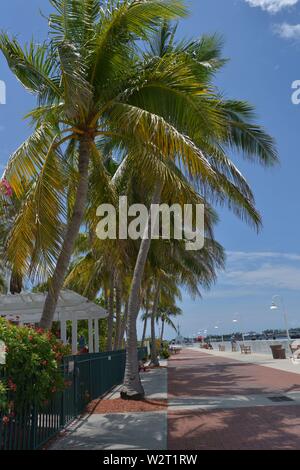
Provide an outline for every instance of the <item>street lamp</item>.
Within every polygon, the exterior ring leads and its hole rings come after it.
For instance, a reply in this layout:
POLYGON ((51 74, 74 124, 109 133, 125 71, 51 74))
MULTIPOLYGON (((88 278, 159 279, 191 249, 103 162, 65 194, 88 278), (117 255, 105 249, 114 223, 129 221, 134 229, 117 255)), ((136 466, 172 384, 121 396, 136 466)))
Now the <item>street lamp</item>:
MULTIPOLYGON (((214 328, 218 330, 219 328, 220 327, 216 325, 214 328)), ((222 333, 221 338, 222 336, 222 342, 224 342, 224 338, 222 333)))
POLYGON ((288 318, 287 313, 283 299, 280 295, 274 295, 272 298, 272 303, 270 309, 273 310, 278 310, 279 308, 278 304, 277 304, 275 299, 278 299, 280 302, 282 307, 285 325, 287 337, 288 341, 291 341, 290 334, 289 335, 288 318))
MULTIPOLYGON (((236 317, 234 320, 233 318, 233 323, 235 324, 239 323, 239 321, 236 317)), ((242 339, 244 343, 244 334, 242 330, 241 334, 242 332, 242 339)), ((238 314, 236 315, 240 317, 240 314, 238 314)), ((243 331, 242 325, 242 323, 241 326, 241 327, 243 331)), ((241 319, 240 318, 240 323, 241 323, 241 319)))

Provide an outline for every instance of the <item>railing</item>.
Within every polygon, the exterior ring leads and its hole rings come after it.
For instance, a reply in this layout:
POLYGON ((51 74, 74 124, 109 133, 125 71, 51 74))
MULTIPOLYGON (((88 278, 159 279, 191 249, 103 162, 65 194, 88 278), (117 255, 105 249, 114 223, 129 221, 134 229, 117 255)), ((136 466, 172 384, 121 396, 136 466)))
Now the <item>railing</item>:
MULTIPOLYGON (((237 344, 242 344, 246 346, 251 346, 252 353, 260 354, 264 354, 272 356, 271 346, 276 345, 281 345, 286 351, 287 355, 291 354, 290 346, 290 341, 283 339, 277 340, 252 340, 238 341, 237 344)), ((219 345, 225 345, 225 351, 231 351, 231 341, 224 341, 223 343, 219 342, 211 342, 213 349, 218 350, 219 345)))
MULTIPOLYGON (((62 392, 56 393, 51 401, 46 405, 39 407, 35 406, 34 402, 25 404, 20 411, 6 423, 4 421, 0 411, 0 450, 29 450, 38 449, 69 423, 85 411, 87 404, 91 401, 102 396, 123 381, 126 355, 124 350, 109 352, 65 357, 62 369, 63 377, 71 384, 62 392)), ((140 359, 147 355, 146 348, 139 348, 138 353, 140 359)))

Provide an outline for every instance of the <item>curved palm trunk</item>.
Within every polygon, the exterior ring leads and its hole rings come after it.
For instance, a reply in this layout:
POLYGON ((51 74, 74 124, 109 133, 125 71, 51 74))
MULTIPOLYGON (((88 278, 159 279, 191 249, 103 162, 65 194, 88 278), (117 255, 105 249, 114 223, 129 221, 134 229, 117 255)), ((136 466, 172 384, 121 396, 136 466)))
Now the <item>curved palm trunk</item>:
POLYGON ((122 349, 123 345, 124 337, 126 331, 128 314, 128 300, 125 304, 124 314, 123 317, 121 325, 121 329, 119 339, 118 349, 122 349))
POLYGON ((156 288, 154 302, 152 311, 151 316, 151 362, 150 364, 158 368, 159 364, 159 363, 157 351, 156 339, 155 328, 155 324, 158 306, 160 293, 160 285, 159 280, 156 284, 156 288))
POLYGON ((67 227, 61 252, 57 262, 55 270, 51 281, 46 299, 40 324, 41 328, 49 329, 51 328, 58 300, 60 292, 63 286, 68 267, 70 262, 76 238, 78 235, 83 218, 88 194, 88 174, 90 155, 90 149, 91 137, 85 136, 81 138, 79 149, 79 160, 78 165, 79 179, 73 213, 67 227))
POLYGON ((116 295, 116 324, 115 335, 114 346, 114 350, 118 350, 121 330, 121 310, 122 304, 121 300, 122 296, 120 281, 119 277, 117 274, 115 287, 116 295))
POLYGON ((163 343, 164 333, 165 321, 166 320, 162 319, 161 335, 160 339, 161 343, 162 345, 163 343))
POLYGON ((107 341, 106 350, 108 351, 112 351, 113 342, 114 310, 114 274, 111 274, 109 290, 108 303, 108 317, 107 321, 108 321, 107 341))
MULTIPOLYGON (((143 328, 142 341, 142 347, 146 346, 145 345, 146 332, 147 330, 148 318, 146 317, 145 316, 143 328)), ((148 312, 146 308, 145 314, 148 315, 148 312)))
MULTIPOLYGON (((137 344, 137 331, 136 326, 137 318, 140 306, 140 292, 142 280, 149 251, 151 244, 151 213, 149 213, 148 224, 145 230, 144 236, 141 242, 133 276, 129 300, 128 322, 127 337, 126 360, 124 383, 121 393, 121 397, 125 399, 142 399, 145 394, 140 380, 138 359, 137 344)), ((157 184, 153 197, 152 204, 158 204, 160 200, 161 186, 157 184)))
POLYGON ((145 318, 143 327, 142 342, 142 347, 146 346, 145 345, 145 341, 147 329, 148 320, 149 306, 149 302, 150 288, 148 287, 146 294, 146 303, 145 314, 145 318))

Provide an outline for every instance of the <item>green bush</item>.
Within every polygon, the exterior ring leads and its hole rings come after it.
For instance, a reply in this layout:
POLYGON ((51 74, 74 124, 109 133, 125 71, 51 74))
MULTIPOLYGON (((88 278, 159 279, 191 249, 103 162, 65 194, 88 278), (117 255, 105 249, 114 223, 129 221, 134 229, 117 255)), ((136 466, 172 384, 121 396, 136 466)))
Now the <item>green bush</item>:
POLYGON ((170 353, 168 349, 169 348, 163 348, 160 353, 161 358, 164 359, 169 359, 170 355, 170 353))
POLYGON ((1 376, 0 385, 0 409, 11 412, 16 411, 26 403, 33 402, 40 405, 46 402, 58 391, 62 391, 66 387, 61 369, 62 357, 70 353, 69 346, 64 346, 60 340, 50 332, 25 326, 16 326, 8 322, 4 319, 0 317, 0 340, 4 342, 6 346, 6 365, 0 365, 1 376))

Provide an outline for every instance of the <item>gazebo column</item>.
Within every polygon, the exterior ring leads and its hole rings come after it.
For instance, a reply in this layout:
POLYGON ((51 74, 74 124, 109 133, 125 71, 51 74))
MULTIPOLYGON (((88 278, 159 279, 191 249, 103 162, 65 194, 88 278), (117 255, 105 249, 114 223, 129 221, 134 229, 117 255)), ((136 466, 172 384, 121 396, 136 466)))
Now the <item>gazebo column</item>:
POLYGON ((67 344, 67 325, 66 320, 60 320, 60 328, 61 334, 60 334, 62 342, 65 344, 67 344))
POLYGON ((92 318, 88 318, 88 339, 89 353, 93 353, 94 351, 94 346, 93 329, 93 320, 92 318))
POLYGON ((72 321, 72 352, 73 354, 77 354, 78 352, 78 335, 77 322, 77 318, 73 318, 72 321))
POLYGON ((94 350, 97 354, 99 351, 99 319, 94 319, 94 337, 95 345, 94 350))

